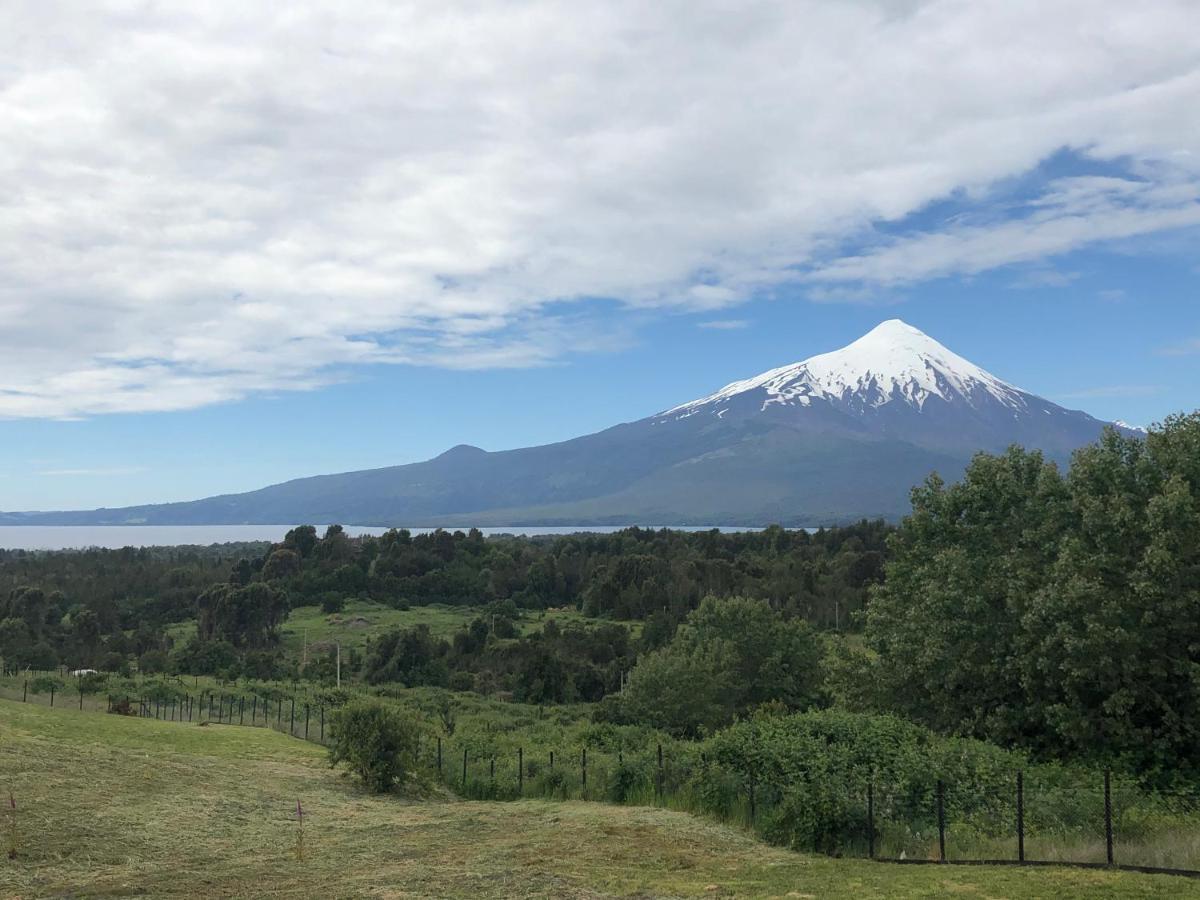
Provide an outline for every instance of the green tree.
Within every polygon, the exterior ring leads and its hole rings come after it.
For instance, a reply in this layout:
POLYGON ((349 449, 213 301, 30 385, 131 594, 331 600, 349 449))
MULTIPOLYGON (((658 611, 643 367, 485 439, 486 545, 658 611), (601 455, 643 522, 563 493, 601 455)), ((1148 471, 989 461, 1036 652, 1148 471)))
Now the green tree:
POLYGON ((669 645, 641 657, 633 670, 622 701, 622 717, 688 736, 729 723, 737 715, 767 701, 776 701, 791 709, 802 709, 820 702, 823 695, 821 667, 822 642, 803 620, 787 619, 761 600, 707 597, 679 628, 669 645))
POLYGON ((1026 701, 1021 656, 1027 647, 1022 621, 1054 563, 1068 516, 1066 487, 1056 467, 1037 453, 1013 448, 1001 456, 977 455, 960 481, 947 487, 936 475, 912 492, 913 511, 892 537, 885 581, 874 588, 867 616, 867 642, 879 657, 878 678, 887 689, 889 707, 945 731, 963 731, 1007 743, 1041 730, 1041 711, 1026 701))

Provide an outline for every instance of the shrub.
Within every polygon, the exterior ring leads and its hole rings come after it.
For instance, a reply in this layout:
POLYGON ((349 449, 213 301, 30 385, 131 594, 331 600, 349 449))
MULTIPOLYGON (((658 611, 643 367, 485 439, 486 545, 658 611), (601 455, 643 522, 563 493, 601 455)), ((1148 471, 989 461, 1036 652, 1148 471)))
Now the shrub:
POLYGON ((460 670, 452 673, 450 677, 449 686, 452 691, 461 692, 473 691, 475 687, 475 676, 470 672, 460 670))
POLYGON ((145 652, 139 657, 138 664, 139 671, 144 674, 156 674, 165 672, 169 667, 169 659, 167 653, 158 649, 152 649, 145 652))
POLYGON ((31 679, 29 683, 29 691, 34 694, 48 693, 52 691, 57 692, 61 692, 65 683, 60 679, 56 677, 43 675, 31 679))
POLYGON ((415 762, 417 739, 421 729, 420 723, 413 715, 377 701, 355 700, 334 712, 332 722, 331 766, 343 764, 371 790, 378 793, 385 793, 404 783, 415 762))
POLYGON ((341 594, 332 591, 326 593, 323 597, 320 604, 322 612, 328 614, 335 614, 343 612, 346 606, 346 598, 341 594))

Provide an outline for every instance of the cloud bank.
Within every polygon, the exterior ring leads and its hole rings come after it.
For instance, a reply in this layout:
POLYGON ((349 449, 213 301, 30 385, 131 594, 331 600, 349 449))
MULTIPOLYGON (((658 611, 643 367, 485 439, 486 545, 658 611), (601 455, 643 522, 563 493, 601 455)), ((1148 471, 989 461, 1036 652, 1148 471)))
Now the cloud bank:
POLYGON ((1200 6, 1191 0, 1058 0, 830 0, 788 3, 359 2, 341 13, 303 0, 286 6, 215 2, 181 8, 125 3, 18 2, 8 6, 0 48, 0 417, 53 417, 190 408, 266 391, 316 388, 360 365, 408 363, 469 368, 538 365, 613 339, 611 321, 587 322, 586 303, 604 298, 632 311, 719 311, 783 284, 809 284, 820 299, 1045 258, 1096 242, 1200 224, 1200 6), (996 192, 1062 149, 1109 165, 1112 175, 1059 178, 1000 212, 996 192), (906 229, 880 230, 949 197, 978 206, 978 215, 906 229))

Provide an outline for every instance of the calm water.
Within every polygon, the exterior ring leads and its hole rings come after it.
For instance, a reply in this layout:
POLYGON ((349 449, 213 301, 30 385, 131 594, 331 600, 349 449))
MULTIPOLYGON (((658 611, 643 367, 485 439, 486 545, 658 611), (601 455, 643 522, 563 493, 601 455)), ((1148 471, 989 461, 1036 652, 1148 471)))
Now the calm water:
MULTIPOLYGON (((260 541, 279 542, 293 525, 281 525, 145 526, 0 526, 0 549, 50 550, 92 547, 110 548, 154 546, 205 545, 233 542, 260 541)), ((612 533, 628 526, 515 526, 498 528, 480 528, 484 534, 551 535, 583 532, 598 533, 612 533)), ((349 525, 345 529, 350 535, 383 534, 387 528, 349 525)), ((669 527, 685 531, 705 531, 715 526, 656 526, 651 527, 669 527)), ((725 532, 760 530, 752 528, 718 527, 725 532)), ((412 533, 430 532, 432 528, 411 528, 412 533)), ((317 533, 323 533, 325 526, 320 526, 317 533)))

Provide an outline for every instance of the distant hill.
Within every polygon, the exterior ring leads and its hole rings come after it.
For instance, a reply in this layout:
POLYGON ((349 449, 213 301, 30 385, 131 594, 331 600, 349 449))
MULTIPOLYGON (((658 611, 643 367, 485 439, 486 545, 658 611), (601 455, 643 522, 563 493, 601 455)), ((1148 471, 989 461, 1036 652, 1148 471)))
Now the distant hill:
POLYGON ((625 524, 818 525, 879 516, 894 520, 907 512, 910 488, 935 470, 949 480, 957 477, 976 450, 999 451, 1014 443, 1044 450, 1051 458, 1065 460, 1072 450, 1098 438, 1106 424, 1082 412, 1066 409, 1005 383, 902 321, 886 321, 847 347, 729 385, 712 394, 651 417, 559 443, 496 453, 460 444, 428 462, 299 479, 253 491, 179 503, 71 512, 0 513, 0 524, 278 524, 305 522, 427 526, 574 524, 625 524))

